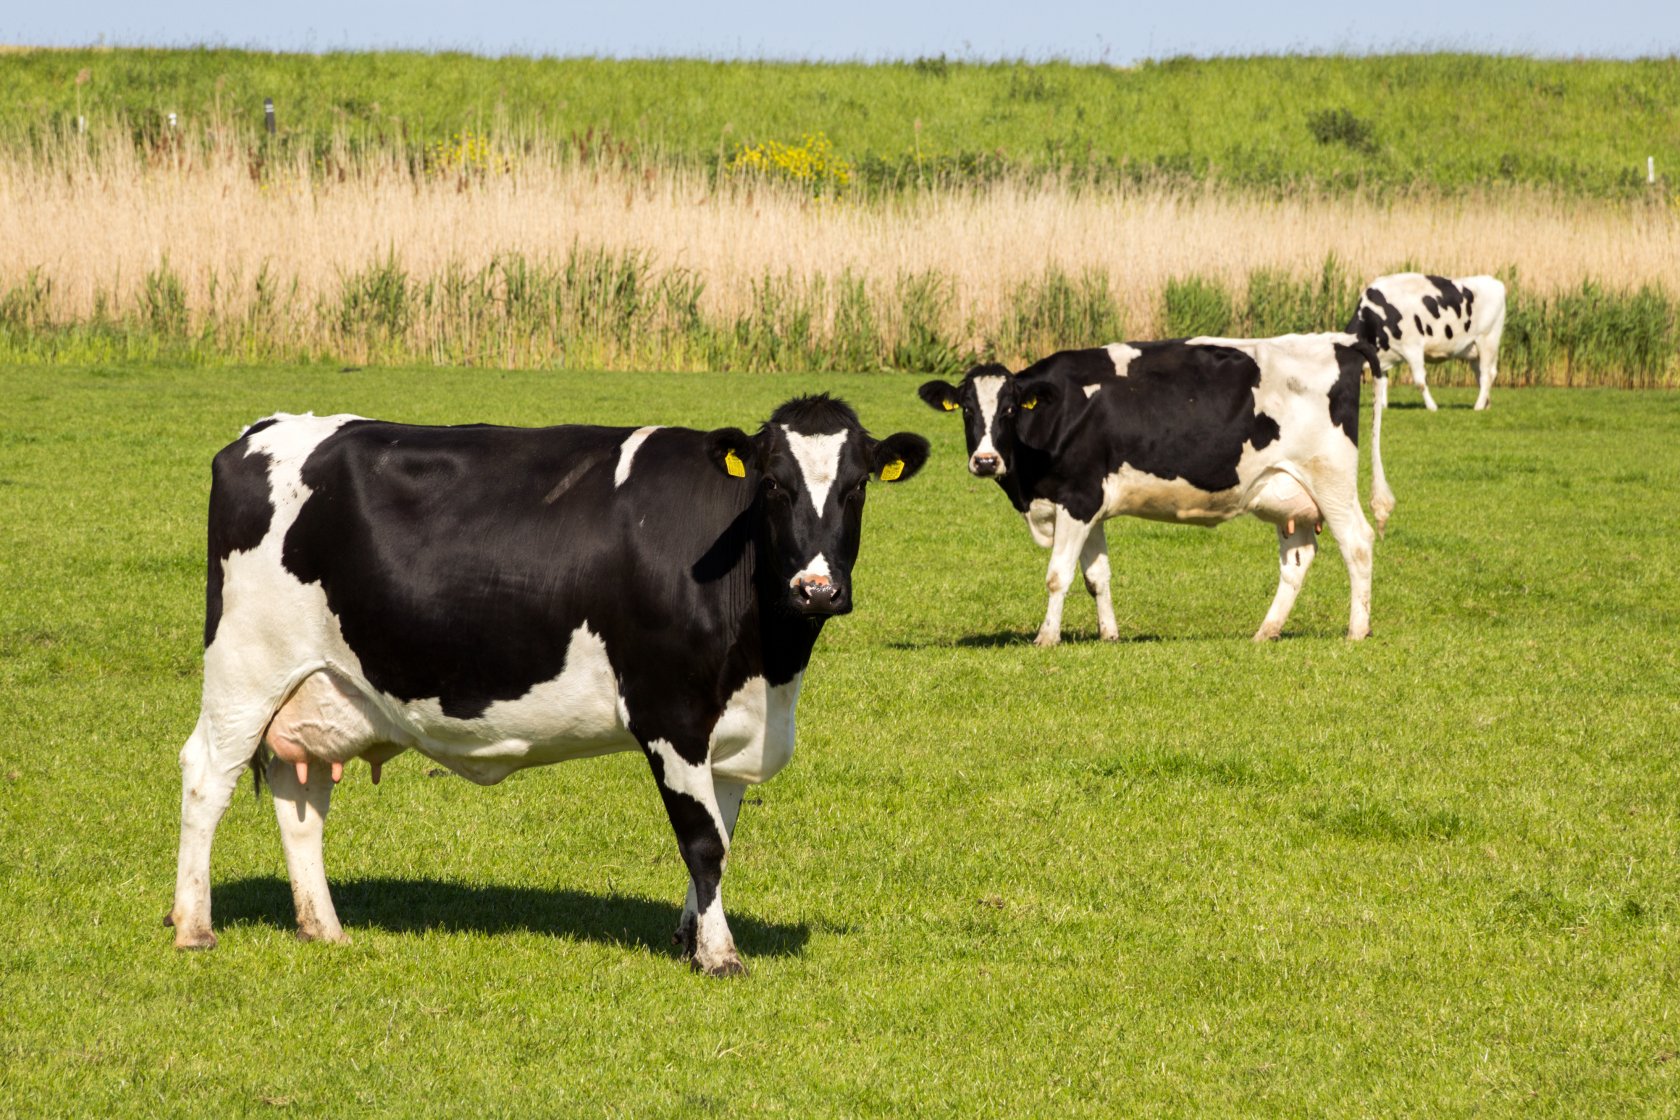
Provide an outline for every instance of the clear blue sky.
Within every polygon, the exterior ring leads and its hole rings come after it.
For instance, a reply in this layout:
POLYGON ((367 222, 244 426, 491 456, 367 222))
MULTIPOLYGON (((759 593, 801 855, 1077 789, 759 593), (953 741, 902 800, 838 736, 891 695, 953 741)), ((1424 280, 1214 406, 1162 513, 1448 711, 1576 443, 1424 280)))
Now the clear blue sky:
POLYGON ((1102 3, 1097 0, 977 0, 929 3, 853 0, 822 4, 759 0, 719 4, 682 0, 577 3, 534 0, 338 0, 178 0, 157 4, 122 0, 5 0, 0 5, 0 45, 224 45, 286 50, 361 49, 395 47, 500 54, 871 60, 941 54, 976 59, 1059 57, 1122 64, 1150 57, 1293 52, 1375 52, 1446 49, 1553 56, 1635 57, 1680 55, 1680 0, 1601 0, 1587 4, 1554 0, 1461 0, 1457 3, 1406 3, 1399 0, 1214 0, 1207 2, 1102 3))

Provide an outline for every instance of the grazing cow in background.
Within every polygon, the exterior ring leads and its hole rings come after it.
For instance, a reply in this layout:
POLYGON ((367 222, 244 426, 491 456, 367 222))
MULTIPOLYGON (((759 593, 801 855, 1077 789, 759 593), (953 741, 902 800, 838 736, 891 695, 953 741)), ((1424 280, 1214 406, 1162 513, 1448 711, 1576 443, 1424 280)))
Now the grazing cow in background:
MULTIPOLYGON (((1096 602, 1101 637, 1112 641, 1119 635, 1109 588, 1110 572, 1102 521, 1120 515, 1211 526, 1249 512, 1277 527, 1281 582, 1255 641, 1279 637, 1316 551, 1316 528, 1327 523, 1344 556, 1353 589, 1348 636, 1359 640, 1368 634, 1373 531, 1358 507, 1357 442, 1361 376, 1367 368, 1383 383, 1375 352, 1350 334, 1319 334, 1252 340, 1208 338, 1123 344, 1057 353, 1014 375, 998 364, 971 368, 959 386, 931 380, 918 393, 932 408, 963 413, 971 474, 996 480, 1042 544, 1052 548, 1047 578, 1049 605, 1035 643, 1047 647, 1059 642, 1064 598, 1078 569, 1096 602)), ((1382 472, 1379 412, 1372 425, 1373 509, 1382 527, 1395 503, 1382 472)))
POLYGON ((382 763, 410 748, 477 783, 492 784, 525 767, 639 748, 650 764, 691 880, 677 936, 697 969, 719 976, 744 971, 721 906, 720 881, 745 787, 773 777, 791 758, 800 683, 825 619, 848 612, 868 477, 909 480, 927 460, 928 442, 911 432, 874 440, 845 403, 821 395, 787 401, 754 436, 737 429, 418 427, 345 416, 275 416, 257 423, 215 457, 211 492, 203 705, 182 753, 182 827, 172 924, 177 947, 213 946, 209 890, 210 843, 242 768, 267 763, 302 939, 343 940, 322 865, 322 834, 333 784, 350 758, 365 758, 377 782, 382 763))
POLYGON ((1428 410, 1438 410, 1426 384, 1425 362, 1460 358, 1474 363, 1480 390, 1474 408, 1486 409, 1497 372, 1498 352, 1506 318, 1506 288, 1497 278, 1485 275, 1454 279, 1416 273, 1400 273, 1377 278, 1366 288, 1348 330, 1376 348, 1384 372, 1403 360, 1408 364, 1428 410))

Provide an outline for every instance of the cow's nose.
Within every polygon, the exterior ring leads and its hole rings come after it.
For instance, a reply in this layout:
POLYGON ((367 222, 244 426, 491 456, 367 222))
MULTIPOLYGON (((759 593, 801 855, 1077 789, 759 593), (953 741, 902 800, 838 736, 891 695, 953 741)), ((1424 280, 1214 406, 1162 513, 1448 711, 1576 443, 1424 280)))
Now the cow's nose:
POLYGON ((840 589, 826 576, 814 575, 800 578, 795 585, 802 608, 814 611, 831 611, 839 605, 841 598, 840 589))
POLYGON ((977 453, 971 457, 971 470, 976 476, 989 477, 997 474, 1002 466, 1001 458, 998 454, 990 452, 977 453))

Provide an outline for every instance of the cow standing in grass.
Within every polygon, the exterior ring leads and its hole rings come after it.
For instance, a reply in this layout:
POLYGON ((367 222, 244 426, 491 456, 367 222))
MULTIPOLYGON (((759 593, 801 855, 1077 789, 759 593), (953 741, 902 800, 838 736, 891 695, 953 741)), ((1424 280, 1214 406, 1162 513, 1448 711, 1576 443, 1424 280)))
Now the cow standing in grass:
MULTIPOLYGON (((1252 340, 1210 338, 1125 344, 1056 353, 1016 375, 999 365, 971 368, 959 386, 931 380, 918 393, 934 409, 962 412, 972 475, 996 480, 1041 544, 1050 547, 1047 612, 1035 642, 1044 647, 1059 642, 1064 598, 1078 571, 1096 602, 1101 637, 1117 639, 1103 520, 1121 515, 1210 526, 1249 512, 1277 527, 1281 582, 1255 640, 1278 638, 1315 554, 1319 522, 1328 525, 1344 556, 1352 589, 1348 637, 1359 640, 1368 634, 1373 532, 1358 505, 1357 440, 1361 376, 1367 368, 1383 383, 1375 352, 1350 334, 1319 334, 1252 340)), ((1380 410, 1372 423, 1373 509, 1381 529, 1395 504, 1380 463, 1380 410)))
MULTIPOLYGON (((1455 279, 1416 273, 1400 273, 1377 278, 1368 285, 1348 329, 1376 349, 1384 372, 1405 360, 1428 410, 1435 411, 1438 407, 1426 384, 1426 362, 1458 359, 1473 362, 1480 390, 1474 408, 1480 411, 1488 406, 1491 388, 1497 374, 1498 353, 1506 318, 1506 287, 1495 277, 1484 275, 1455 279)), ((1380 382, 1377 391, 1380 397, 1385 388, 1380 382)))
POLYGON ((203 703, 197 725, 182 751, 183 794, 178 876, 171 919, 178 947, 211 947, 210 843, 242 768, 267 768, 303 939, 343 940, 323 869, 322 838, 331 792, 349 759, 365 759, 376 782, 381 764, 411 748, 475 782, 490 785, 525 767, 638 748, 649 761, 691 880, 677 936, 697 968, 716 975, 743 971, 721 904, 721 876, 745 788, 774 776, 791 757, 800 682, 825 619, 849 611, 867 479, 908 480, 926 460, 927 441, 909 432, 874 440, 844 403, 821 396, 786 402, 754 436, 737 429, 417 427, 344 416, 276 416, 258 423, 215 457, 211 495, 203 703))

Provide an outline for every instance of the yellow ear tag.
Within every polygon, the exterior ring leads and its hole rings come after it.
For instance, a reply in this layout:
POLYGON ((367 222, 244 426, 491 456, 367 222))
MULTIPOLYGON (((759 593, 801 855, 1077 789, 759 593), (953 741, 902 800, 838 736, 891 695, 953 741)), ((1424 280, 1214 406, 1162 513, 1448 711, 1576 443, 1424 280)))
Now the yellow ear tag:
POLYGON ((958 406, 953 402, 947 400, 942 402, 943 408, 947 411, 954 411, 958 409, 958 406))
POLYGON ((1022 402, 1021 407, 1027 410, 1033 410, 1038 402, 1036 397, 1031 397, 1022 402))
POLYGON ((901 458, 888 464, 881 469, 879 477, 881 481, 886 482, 894 481, 901 477, 905 464, 901 458))
POLYGON ((727 472, 731 477, 744 478, 746 472, 742 461, 733 449, 727 451, 723 461, 727 472))

